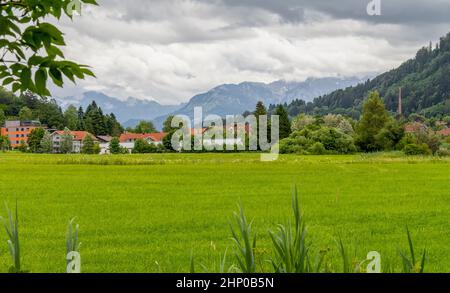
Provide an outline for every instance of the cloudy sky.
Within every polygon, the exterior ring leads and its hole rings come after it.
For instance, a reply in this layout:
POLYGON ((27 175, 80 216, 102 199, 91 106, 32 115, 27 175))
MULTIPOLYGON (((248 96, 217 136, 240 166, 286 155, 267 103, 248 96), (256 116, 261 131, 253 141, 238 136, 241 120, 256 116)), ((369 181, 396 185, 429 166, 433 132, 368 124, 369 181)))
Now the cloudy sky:
POLYGON ((190 97, 220 84, 247 81, 271 82, 280 79, 301 81, 309 77, 342 76, 361 76, 394 68, 407 59, 413 57, 417 49, 431 41, 436 42, 440 37, 450 31, 450 0, 380 0, 382 16, 369 16, 366 10, 369 0, 129 0, 98 0, 100 7, 85 7, 81 16, 75 17, 74 21, 64 20, 59 24, 65 33, 68 46, 65 50, 66 57, 92 66, 98 78, 90 79, 54 92, 58 96, 76 95, 88 90, 96 90, 123 99, 131 96, 142 99, 152 99, 164 104, 175 104, 188 101, 190 97))

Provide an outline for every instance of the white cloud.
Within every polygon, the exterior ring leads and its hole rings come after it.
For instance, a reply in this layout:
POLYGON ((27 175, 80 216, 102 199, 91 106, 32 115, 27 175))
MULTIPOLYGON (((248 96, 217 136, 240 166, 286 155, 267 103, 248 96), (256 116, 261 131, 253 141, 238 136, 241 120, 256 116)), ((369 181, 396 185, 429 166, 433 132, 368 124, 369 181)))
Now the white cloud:
POLYGON ((148 1, 132 0, 128 1, 104 0, 100 7, 90 8, 72 22, 64 21, 60 24, 65 33, 68 46, 65 50, 66 56, 81 63, 91 65, 98 78, 81 81, 77 87, 70 86, 55 93, 60 96, 78 94, 85 90, 97 90, 116 97, 125 98, 129 96, 146 99, 153 99, 164 104, 174 104, 187 101, 192 96, 223 83, 236 83, 244 81, 304 80, 308 77, 318 77, 342 75, 349 76, 389 70, 412 56, 419 46, 425 44, 428 40, 444 34, 448 24, 432 23, 418 27, 413 25, 389 21, 377 23, 356 17, 338 17, 327 10, 321 11, 319 6, 305 9, 274 6, 273 2, 267 6, 241 2, 225 1, 166 0, 148 1))

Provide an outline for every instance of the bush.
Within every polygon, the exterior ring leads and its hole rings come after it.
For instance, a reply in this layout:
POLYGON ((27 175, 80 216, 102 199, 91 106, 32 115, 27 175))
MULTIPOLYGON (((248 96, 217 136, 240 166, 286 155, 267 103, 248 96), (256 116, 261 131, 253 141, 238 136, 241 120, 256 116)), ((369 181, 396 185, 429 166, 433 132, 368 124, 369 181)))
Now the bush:
POLYGON ((441 157, 450 156, 450 149, 444 148, 440 148, 442 149, 438 150, 436 154, 441 157))
POLYGON ((356 148, 352 137, 335 128, 324 127, 316 129, 308 127, 302 130, 294 132, 289 138, 285 139, 280 142, 280 152, 288 154, 290 153, 303 154, 323 154, 327 153, 340 154, 347 154, 356 152, 356 148))
POLYGON ((96 155, 100 154, 101 150, 100 145, 97 143, 95 143, 93 147, 93 154, 98 154, 96 155))
POLYGON ((432 153, 432 152, 428 146, 427 144, 409 144, 405 146, 403 150, 405 154, 410 156, 415 155, 431 155, 432 153))
POLYGON ((123 150, 120 144, 119 138, 115 137, 110 141, 109 148, 111 154, 119 154, 123 153, 123 150))
POLYGON ((322 155, 326 153, 326 150, 323 144, 319 142, 315 142, 308 150, 308 152, 314 155, 322 155))

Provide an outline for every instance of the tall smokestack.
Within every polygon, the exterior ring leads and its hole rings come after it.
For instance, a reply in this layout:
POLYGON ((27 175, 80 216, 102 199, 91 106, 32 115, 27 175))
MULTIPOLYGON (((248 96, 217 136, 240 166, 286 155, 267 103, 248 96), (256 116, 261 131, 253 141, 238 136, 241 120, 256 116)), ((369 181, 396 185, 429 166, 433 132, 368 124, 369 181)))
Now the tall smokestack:
POLYGON ((401 115, 402 115, 403 111, 402 110, 402 87, 399 88, 399 93, 398 108, 398 114, 401 115))

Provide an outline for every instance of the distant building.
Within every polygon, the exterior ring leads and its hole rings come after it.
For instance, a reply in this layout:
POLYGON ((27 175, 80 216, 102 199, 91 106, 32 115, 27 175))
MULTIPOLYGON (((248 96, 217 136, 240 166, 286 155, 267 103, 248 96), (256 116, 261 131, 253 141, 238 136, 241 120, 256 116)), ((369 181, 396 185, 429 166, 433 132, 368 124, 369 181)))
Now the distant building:
POLYGON ((23 143, 27 143, 28 137, 33 130, 37 128, 44 128, 39 121, 5 121, 5 127, 1 127, 1 135, 9 138, 12 148, 17 148, 23 143))
POLYGON ((412 122, 414 123, 409 123, 404 126, 405 132, 408 133, 415 133, 419 131, 427 131, 428 129, 428 128, 425 124, 418 122, 412 122))
POLYGON ((450 136, 450 128, 445 128, 445 129, 438 131, 437 132, 438 135, 442 135, 442 136, 446 137, 450 136))
POLYGON ((110 136, 97 136, 97 138, 100 144, 101 143, 109 143, 112 139, 114 137, 110 136))
MULTIPOLYGON (((72 152, 75 153, 81 153, 81 151, 83 147, 83 141, 88 135, 91 136, 94 141, 94 142, 98 143, 98 139, 93 135, 88 132, 84 131, 70 131, 70 133, 73 138, 73 148, 72 152)), ((60 153, 61 142, 64 135, 64 131, 56 131, 51 134, 51 135, 53 143, 53 151, 56 153, 60 153)))
MULTIPOLYGON (((127 133, 123 133, 119 138, 120 146, 125 149, 130 153, 131 153, 134 148, 135 142, 137 140, 142 139, 152 144, 158 145, 162 144, 163 138, 168 134, 164 133, 153 133, 149 134, 145 133, 143 134, 127 133)), ((100 154, 109 154, 109 145, 111 140, 108 141, 100 141, 99 145, 101 150, 100 154)))

